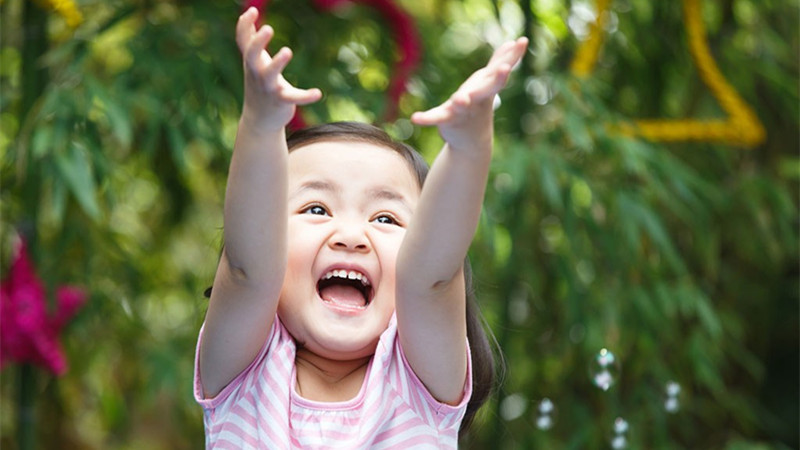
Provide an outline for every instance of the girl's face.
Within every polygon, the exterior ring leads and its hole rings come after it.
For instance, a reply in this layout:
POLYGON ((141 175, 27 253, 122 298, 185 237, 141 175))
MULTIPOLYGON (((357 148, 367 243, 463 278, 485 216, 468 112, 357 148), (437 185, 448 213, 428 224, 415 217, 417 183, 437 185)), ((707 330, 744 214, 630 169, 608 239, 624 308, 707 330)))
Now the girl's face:
POLYGON ((399 248, 418 201, 420 192, 414 173, 403 157, 394 151, 374 144, 343 141, 324 141, 306 145, 292 151, 288 158, 289 181, 288 264, 278 309, 282 322, 300 345, 320 356, 342 360, 367 356, 373 354, 379 336, 386 328, 395 307, 395 264, 399 248))

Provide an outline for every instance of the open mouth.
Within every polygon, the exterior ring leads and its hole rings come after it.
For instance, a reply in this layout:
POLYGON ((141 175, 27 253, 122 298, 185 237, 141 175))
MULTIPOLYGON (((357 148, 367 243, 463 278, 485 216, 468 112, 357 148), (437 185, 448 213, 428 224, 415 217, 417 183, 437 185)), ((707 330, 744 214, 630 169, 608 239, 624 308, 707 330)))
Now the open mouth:
POLYGON ((345 308, 360 309, 366 308, 372 300, 373 290, 370 281, 366 275, 354 270, 336 269, 327 272, 317 283, 317 290, 323 301, 345 308))

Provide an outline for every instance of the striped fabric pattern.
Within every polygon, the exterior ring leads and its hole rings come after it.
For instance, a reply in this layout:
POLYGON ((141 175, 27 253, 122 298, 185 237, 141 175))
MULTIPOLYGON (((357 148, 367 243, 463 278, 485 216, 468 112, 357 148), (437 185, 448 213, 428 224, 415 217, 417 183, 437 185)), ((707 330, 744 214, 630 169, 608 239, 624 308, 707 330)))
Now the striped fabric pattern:
MULTIPOLYGON (((414 373, 405 358, 397 338, 396 320, 393 316, 387 329, 381 336, 360 391, 355 398, 342 402, 317 402, 302 398, 295 390, 295 342, 277 317, 265 345, 251 365, 214 398, 204 399, 196 355, 194 378, 194 398, 203 407, 207 449, 453 449, 457 448, 457 433, 471 393, 471 361, 468 360, 468 371, 461 403, 453 407, 435 400, 414 373)), ((202 328, 197 348, 202 337, 202 328)))

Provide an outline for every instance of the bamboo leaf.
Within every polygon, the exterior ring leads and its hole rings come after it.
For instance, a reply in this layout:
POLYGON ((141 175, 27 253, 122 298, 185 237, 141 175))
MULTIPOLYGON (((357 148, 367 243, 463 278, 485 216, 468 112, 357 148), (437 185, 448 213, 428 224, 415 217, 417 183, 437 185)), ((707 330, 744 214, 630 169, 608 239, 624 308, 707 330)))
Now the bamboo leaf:
POLYGON ((685 266, 682 260, 678 254, 659 216, 650 208, 641 203, 637 205, 637 214, 640 219, 644 229, 652 240, 657 244, 662 254, 673 268, 681 272, 685 272, 685 266))
POLYGON ((186 145, 186 141, 180 129, 176 126, 167 126, 166 129, 170 153, 175 164, 181 173, 186 173, 187 169, 187 165, 185 155, 186 145))
POLYGON ((618 220, 617 223, 621 230, 623 238, 627 243, 632 258, 641 251, 641 244, 639 224, 636 218, 637 214, 635 204, 631 199, 629 194, 625 192, 619 192, 616 197, 617 216, 618 220))
MULTIPOLYGON (((31 156, 35 159, 39 159, 52 150, 54 127, 46 124, 36 128, 31 141, 31 156)), ((61 133, 62 137, 63 133, 61 133)))
POLYGON ((66 209, 68 193, 63 181, 62 178, 54 177, 51 195, 51 206, 52 210, 51 213, 56 223, 61 224, 63 220, 66 209))
POLYGON ((92 77, 87 76, 85 82, 90 95, 99 99, 103 107, 104 112, 110 127, 113 134, 121 145, 127 148, 132 144, 133 132, 132 125, 127 112, 119 103, 116 96, 113 98, 103 86, 96 80, 92 77))
POLYGON ((538 152, 539 156, 538 160, 540 185, 545 197, 550 205, 557 210, 563 209, 563 202, 557 177, 557 167, 553 160, 542 151, 538 152))
POLYGON ((576 148, 586 151, 591 150, 592 146, 592 139, 584 121, 578 115, 567 113, 565 117, 564 125, 566 133, 576 148))
POLYGON ((96 197, 96 188, 91 164, 85 148, 74 143, 68 146, 67 151, 55 155, 55 163, 62 178, 86 214, 94 220, 99 221, 101 214, 100 210, 96 197))
POLYGON ((631 292, 631 302, 637 307, 646 323, 653 325, 660 323, 663 319, 663 315, 659 314, 655 307, 655 299, 651 296, 641 287, 636 286, 631 292))
POLYGON ((694 302, 698 317, 705 330, 706 330, 715 342, 719 340, 722 336, 722 325, 716 313, 706 297, 700 294, 696 291, 694 302))
POLYGON ((716 367, 716 362, 706 349, 711 347, 710 343, 704 340, 699 333, 695 332, 690 339, 689 344, 689 349, 695 377, 698 382, 706 387, 717 396, 721 395, 724 391, 724 387, 719 372, 716 367))

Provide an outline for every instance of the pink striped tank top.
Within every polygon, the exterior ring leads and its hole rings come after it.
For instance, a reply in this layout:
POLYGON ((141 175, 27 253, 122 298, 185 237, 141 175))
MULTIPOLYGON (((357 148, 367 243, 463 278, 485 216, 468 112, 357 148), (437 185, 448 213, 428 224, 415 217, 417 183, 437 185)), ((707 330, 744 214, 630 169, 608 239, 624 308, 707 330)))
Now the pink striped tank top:
MULTIPOLYGON (((204 399, 196 355, 194 377, 194 393, 196 401, 203 407, 207 449, 453 449, 457 448, 458 430, 471 394, 471 363, 467 346, 468 370, 461 403, 453 407, 435 400, 411 369, 404 355, 397 335, 396 318, 392 317, 388 327, 381 335, 360 391, 355 398, 342 402, 315 402, 303 398, 295 391, 295 342, 277 317, 265 345, 251 364, 214 398, 204 399)), ((201 330, 197 349, 202 338, 201 330)))

